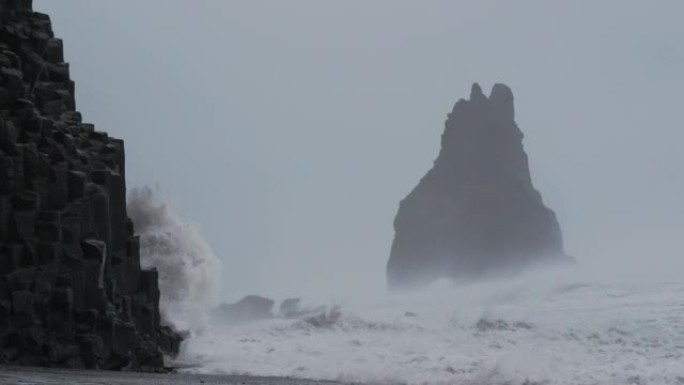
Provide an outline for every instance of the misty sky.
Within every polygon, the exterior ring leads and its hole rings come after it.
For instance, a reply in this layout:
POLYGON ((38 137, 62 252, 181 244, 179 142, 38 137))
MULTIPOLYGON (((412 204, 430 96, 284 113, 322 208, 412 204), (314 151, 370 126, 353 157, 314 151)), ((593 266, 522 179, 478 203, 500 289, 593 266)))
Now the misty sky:
POLYGON ((228 300, 250 293, 283 296, 317 288, 384 287, 385 267, 393 234, 392 223, 398 204, 430 167, 437 154, 445 116, 459 98, 468 97, 471 83, 478 80, 487 93, 495 81, 512 87, 516 100, 516 121, 523 131, 534 183, 548 206, 556 211, 565 237, 566 250, 587 267, 633 276, 679 278, 683 268, 684 198, 683 106, 684 82, 684 1, 396 1, 342 1, 34 0, 34 9, 51 15, 56 34, 65 40, 65 53, 76 87, 77 108, 99 129, 126 141, 128 187, 158 184, 183 218, 198 225, 224 264, 223 295, 228 300))

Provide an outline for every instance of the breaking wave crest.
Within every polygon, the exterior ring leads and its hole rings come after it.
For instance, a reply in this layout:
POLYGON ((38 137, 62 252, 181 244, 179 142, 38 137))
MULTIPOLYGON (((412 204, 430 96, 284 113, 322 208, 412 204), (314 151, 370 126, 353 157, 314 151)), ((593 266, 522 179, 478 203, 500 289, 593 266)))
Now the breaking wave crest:
POLYGON ((159 283, 161 295, 160 308, 163 322, 180 330, 199 331, 206 325, 209 307, 215 303, 217 295, 221 264, 209 245, 199 232, 197 228, 183 221, 171 211, 158 189, 145 187, 133 189, 129 195, 127 209, 129 215, 134 222, 136 233, 140 237, 141 253, 141 263, 144 268, 156 268, 159 273, 159 283))
POLYGON ((333 301, 338 305, 316 315, 307 315, 297 319, 275 318, 242 325, 214 325, 203 335, 188 341, 182 358, 197 365, 191 372, 223 374, 243 374, 337 380, 370 384, 566 385, 589 384, 684 384, 684 284, 648 284, 590 283, 581 280, 537 279, 528 277, 518 282, 481 284, 456 288, 439 285, 426 292, 401 297, 381 295, 333 301))

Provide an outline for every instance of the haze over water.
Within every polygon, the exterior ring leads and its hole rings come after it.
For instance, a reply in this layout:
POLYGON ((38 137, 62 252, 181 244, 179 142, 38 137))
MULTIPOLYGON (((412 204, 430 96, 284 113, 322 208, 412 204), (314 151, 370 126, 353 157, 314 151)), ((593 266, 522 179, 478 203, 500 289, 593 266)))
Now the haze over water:
POLYGON ((679 1, 473 2, 433 1, 320 2, 128 1, 107 2, 35 0, 35 9, 52 15, 56 35, 64 39, 83 119, 126 141, 128 188, 159 184, 180 217, 196 226, 196 233, 222 263, 213 300, 230 302, 252 292, 280 299, 298 295, 313 304, 340 304, 342 317, 327 328, 315 328, 301 320, 275 320, 241 327, 199 326, 183 358, 201 364, 199 371, 289 375, 374 381, 523 383, 526 378, 541 383, 678 383, 682 373, 681 239, 684 219, 680 110, 684 48, 681 44, 683 4, 679 1), (466 96, 473 80, 488 89, 495 82, 506 82, 516 93, 516 121, 524 133, 534 184, 559 218, 568 253, 578 259, 582 270, 553 279, 541 272, 511 283, 492 283, 454 289, 442 284, 408 298, 386 297, 384 272, 393 233, 392 221, 399 203, 436 158, 445 116, 458 99, 466 96))

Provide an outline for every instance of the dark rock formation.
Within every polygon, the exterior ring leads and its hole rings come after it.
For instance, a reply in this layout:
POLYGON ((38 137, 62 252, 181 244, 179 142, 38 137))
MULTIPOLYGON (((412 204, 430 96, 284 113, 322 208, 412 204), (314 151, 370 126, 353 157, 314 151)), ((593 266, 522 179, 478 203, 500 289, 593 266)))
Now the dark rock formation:
POLYGON ((82 123, 80 114, 75 110, 74 85, 63 57, 62 41, 55 38, 48 15, 32 12, 31 0, 0 0, 0 362, 14 364, 117 369, 162 368, 163 364, 162 347, 171 353, 178 351, 179 336, 169 328, 160 326, 158 278, 157 271, 141 271, 138 239, 126 211, 125 159, 123 142, 95 130, 93 125, 82 123))
POLYGON ((300 298, 287 298, 281 303, 280 307, 279 316, 285 318, 290 319, 303 318, 320 315, 328 312, 328 307, 324 305, 321 305, 313 308, 309 307, 303 307, 300 298))
POLYGON ((332 327, 337 324, 340 319, 341 319, 342 313, 338 306, 333 306, 329 311, 325 306, 319 311, 311 315, 307 316, 302 319, 302 322, 316 328, 328 328, 332 327))
POLYGON ((215 315, 219 320, 234 323, 241 323, 254 321, 273 318, 272 309, 275 303, 274 300, 256 295, 247 295, 237 302, 230 304, 220 304, 215 311, 215 315))
POLYGON ((298 298, 287 298, 281 303, 279 312, 280 316, 287 318, 291 318, 297 315, 302 310, 300 305, 302 301, 298 298))
POLYGON ((470 280, 486 276, 514 272, 535 263, 569 261, 563 249, 561 232, 555 214, 543 204, 541 196, 532 185, 527 157, 522 144, 523 135, 514 121, 513 93, 506 85, 496 83, 488 99, 478 85, 474 83, 469 100, 459 100, 448 117, 441 140, 441 150, 433 166, 413 190, 401 203, 394 223, 395 235, 387 268, 388 285, 392 288, 424 286, 439 278, 470 280))

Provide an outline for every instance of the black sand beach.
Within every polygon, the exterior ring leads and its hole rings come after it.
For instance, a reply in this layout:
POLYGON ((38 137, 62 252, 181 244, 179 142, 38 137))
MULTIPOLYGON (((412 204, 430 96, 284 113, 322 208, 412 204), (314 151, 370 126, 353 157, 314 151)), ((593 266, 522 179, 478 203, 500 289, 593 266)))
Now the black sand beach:
POLYGON ((8 384, 83 385, 144 385, 181 384, 196 385, 204 384, 267 385, 328 385, 337 384, 336 382, 307 380, 287 378, 220 375, 195 375, 171 373, 165 374, 126 372, 72 370, 39 368, 6 367, 0 367, 0 384, 4 385, 8 384))

